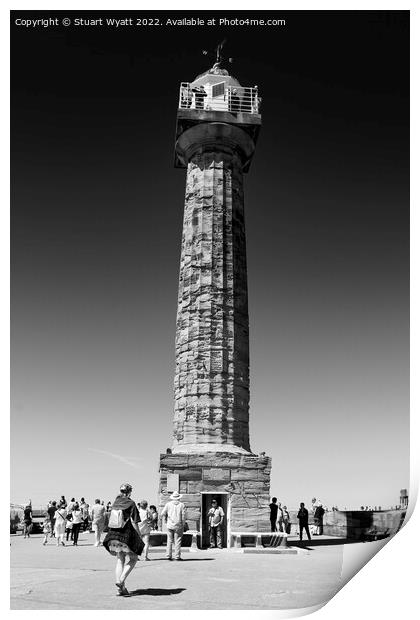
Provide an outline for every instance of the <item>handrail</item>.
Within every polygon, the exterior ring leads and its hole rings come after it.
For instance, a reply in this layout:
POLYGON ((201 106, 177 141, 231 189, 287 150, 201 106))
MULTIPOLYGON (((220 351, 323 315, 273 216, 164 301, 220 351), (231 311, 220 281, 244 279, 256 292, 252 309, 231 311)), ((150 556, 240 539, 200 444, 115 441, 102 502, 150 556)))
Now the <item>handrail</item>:
POLYGON ((192 109, 208 111, 221 111, 234 113, 260 114, 261 102, 257 86, 250 87, 232 86, 222 81, 219 83, 206 86, 193 87, 190 83, 182 82, 180 86, 179 97, 179 109, 192 109))

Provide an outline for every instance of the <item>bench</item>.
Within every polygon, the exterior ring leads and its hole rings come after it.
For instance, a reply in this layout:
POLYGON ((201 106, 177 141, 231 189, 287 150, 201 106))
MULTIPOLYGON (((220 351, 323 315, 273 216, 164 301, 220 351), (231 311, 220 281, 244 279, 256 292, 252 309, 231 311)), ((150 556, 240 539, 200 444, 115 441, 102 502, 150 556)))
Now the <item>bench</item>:
POLYGON ((371 528, 364 533, 363 538, 366 541, 374 541, 381 540, 388 537, 389 535, 389 528, 383 529, 379 529, 375 527, 377 526, 372 526, 371 528))
POLYGON ((242 548, 242 537, 255 537, 255 547, 258 549, 263 549, 262 538, 264 536, 271 537, 272 542, 274 538, 274 540, 279 543, 278 545, 270 544, 270 546, 288 547, 288 534, 283 532, 253 532, 243 531, 241 532, 230 532, 233 539, 233 546, 236 548, 242 548))

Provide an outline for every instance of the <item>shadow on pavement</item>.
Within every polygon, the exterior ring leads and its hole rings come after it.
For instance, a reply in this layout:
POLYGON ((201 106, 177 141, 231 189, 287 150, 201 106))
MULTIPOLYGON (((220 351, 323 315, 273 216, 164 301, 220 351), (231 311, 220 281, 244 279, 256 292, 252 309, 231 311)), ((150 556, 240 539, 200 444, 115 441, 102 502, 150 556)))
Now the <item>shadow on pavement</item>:
POLYGON ((307 549, 307 544, 311 547, 328 546, 339 545, 354 544, 362 541, 354 539, 338 539, 314 539, 301 541, 291 540, 289 542, 289 547, 295 547, 307 549))
POLYGON ((175 594, 179 594, 185 590, 185 588, 172 588, 168 589, 158 588, 148 588, 146 589, 138 589, 130 592, 130 596, 140 596, 144 595, 149 596, 167 596, 175 594))
MULTIPOLYGON (((216 558, 212 558, 208 557, 206 558, 182 558, 182 562, 201 561, 212 561, 216 558)), ((153 558, 152 562, 153 561, 168 561, 167 558, 163 557, 164 558, 153 558)), ((176 562, 176 560, 173 560, 173 562, 176 562)))

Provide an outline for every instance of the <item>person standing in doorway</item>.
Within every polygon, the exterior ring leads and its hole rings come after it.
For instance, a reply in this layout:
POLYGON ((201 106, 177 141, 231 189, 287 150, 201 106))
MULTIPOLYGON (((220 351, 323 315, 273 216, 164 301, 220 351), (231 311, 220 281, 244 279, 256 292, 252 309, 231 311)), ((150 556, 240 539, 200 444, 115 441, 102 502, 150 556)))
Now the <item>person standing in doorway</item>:
POLYGON ((162 519, 167 525, 167 539, 166 560, 172 560, 172 549, 174 545, 175 560, 182 560, 181 555, 181 545, 184 528, 186 511, 185 506, 180 500, 182 496, 176 490, 171 496, 170 501, 165 506, 161 514, 162 519))
POLYGON ((300 508, 297 514, 297 518, 299 522, 299 529, 300 541, 302 541, 303 535, 303 530, 305 529, 308 539, 311 540, 308 523, 309 515, 308 511, 305 507, 304 502, 300 503, 300 508))
POLYGON ((269 506, 270 510, 270 515, 271 531, 274 532, 276 531, 277 514, 278 512, 277 498, 273 497, 271 502, 269 506))
POLYGON ((92 528, 95 533, 95 545, 96 547, 100 546, 101 542, 101 536, 105 526, 105 512, 106 514, 105 506, 100 503, 100 499, 96 499, 94 504, 91 510, 92 528))
POLYGON ((213 499, 211 503, 211 507, 208 513, 209 520, 210 534, 210 547, 213 548, 218 547, 216 548, 223 549, 222 540, 222 530, 224 518, 224 512, 222 508, 218 504, 217 500, 213 499))

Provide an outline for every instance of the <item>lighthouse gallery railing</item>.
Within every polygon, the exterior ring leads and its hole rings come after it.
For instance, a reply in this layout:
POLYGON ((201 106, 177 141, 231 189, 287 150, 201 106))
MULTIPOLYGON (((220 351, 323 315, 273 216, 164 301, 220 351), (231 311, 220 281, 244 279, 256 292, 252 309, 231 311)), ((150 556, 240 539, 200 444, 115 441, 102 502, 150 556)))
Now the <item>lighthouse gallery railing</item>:
POLYGON ((179 97, 179 109, 193 109, 211 111, 220 111, 236 113, 239 112, 251 114, 260 114, 261 99, 258 93, 258 87, 244 87, 228 85, 224 82, 209 85, 200 87, 195 87, 186 82, 182 82, 180 86, 179 97))

